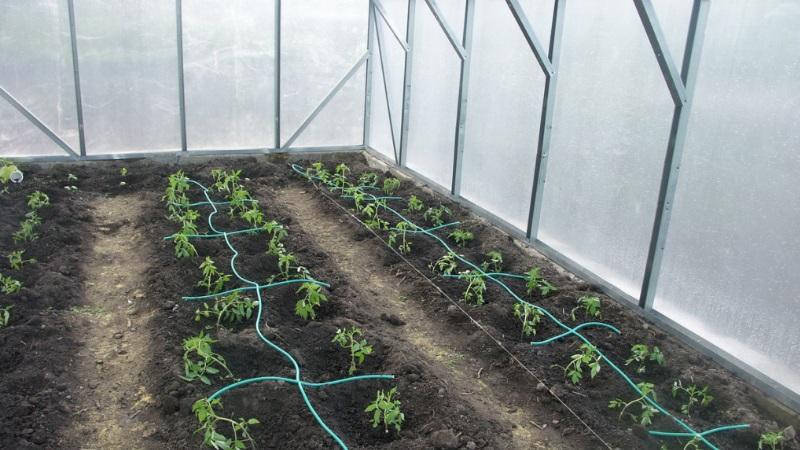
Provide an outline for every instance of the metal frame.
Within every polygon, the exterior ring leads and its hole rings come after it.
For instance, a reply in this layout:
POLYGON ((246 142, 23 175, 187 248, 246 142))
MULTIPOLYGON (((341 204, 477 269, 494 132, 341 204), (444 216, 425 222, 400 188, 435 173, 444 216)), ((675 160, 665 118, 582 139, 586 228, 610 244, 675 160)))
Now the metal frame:
POLYGON ((176 0, 176 32, 177 54, 178 76, 179 102, 180 123, 181 141, 181 151, 187 152, 187 137, 186 118, 185 95, 184 75, 183 46, 182 6, 182 0, 176 0))
POLYGON ((53 131, 47 126, 8 92, 4 88, 0 87, 0 97, 2 97, 10 103, 13 107, 30 121, 34 125, 38 128, 54 142, 73 158, 77 158, 79 157, 69 145, 65 142, 53 131))
MULTIPOLYGON (((397 138, 395 134, 394 119, 392 113, 391 102, 390 100, 386 74, 386 66, 384 58, 384 50, 381 35, 382 37, 381 28, 377 21, 373 19, 372 25, 374 28, 375 37, 378 45, 378 58, 377 62, 380 66, 381 77, 389 123, 393 150, 396 163, 399 163, 398 147, 397 138)), ((372 9, 371 13, 374 17, 379 3, 375 2, 376 7, 372 9)), ((403 47, 407 51, 407 45, 403 47)))
POLYGON ((403 102, 401 122, 401 130, 399 155, 399 166, 405 168, 406 164, 409 124, 411 93, 412 66, 413 58, 414 38, 416 7, 416 0, 408 0, 406 28, 406 36, 407 50, 405 55, 403 81, 403 102))
POLYGON ((368 145, 371 131, 371 118, 372 86, 372 79, 374 55, 373 41, 375 25, 374 14, 374 9, 370 0, 368 8, 368 22, 367 51, 368 57, 366 69, 365 90, 365 94, 363 122, 363 136, 362 145, 368 145))
POLYGON ((275 109, 274 118, 274 129, 275 139, 274 144, 275 148, 281 148, 281 42, 282 4, 282 0, 275 0, 274 22, 275 22, 274 32, 275 54, 275 73, 274 88, 275 96, 274 105, 275 109))
POLYGON ((86 149, 83 112, 81 88, 81 82, 79 69, 79 65, 75 16, 74 11, 74 0, 68 0, 68 14, 71 50, 71 56, 72 60, 76 107, 78 126, 80 153, 81 157, 86 155, 86 149))
POLYGON ((449 26, 445 19, 443 14, 439 8, 436 0, 425 0, 426 3, 449 41, 462 60, 466 58, 467 52, 460 42, 453 30, 449 26))
POLYGON ((465 11, 462 46, 464 50, 464 56, 461 60, 459 94, 457 113, 457 121, 455 133, 454 153, 453 162, 451 188, 451 193, 456 196, 460 196, 462 176, 467 104, 473 34, 474 20, 475 0, 467 0, 465 6, 465 11))

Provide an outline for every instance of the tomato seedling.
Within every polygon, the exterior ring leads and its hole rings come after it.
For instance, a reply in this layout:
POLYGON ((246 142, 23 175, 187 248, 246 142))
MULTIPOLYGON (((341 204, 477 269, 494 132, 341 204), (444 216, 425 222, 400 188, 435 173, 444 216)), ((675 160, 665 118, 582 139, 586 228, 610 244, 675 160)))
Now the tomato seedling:
POLYGON ((250 208, 244 211, 240 215, 240 217, 247 222, 250 226, 254 228, 262 226, 264 222, 264 216, 260 208, 256 204, 252 204, 250 208))
POLYGON ((35 231, 36 227, 41 224, 41 219, 35 211, 30 212, 26 213, 26 217, 20 224, 20 229, 14 233, 13 232, 12 238, 15 243, 37 240, 39 236, 35 231))
POLYGON ((382 423, 384 424, 385 432, 389 433, 389 426, 394 426, 398 434, 405 420, 405 416, 400 407, 401 403, 395 396, 397 388, 393 386, 387 393, 382 390, 377 391, 376 398, 373 402, 368 405, 364 412, 372 413, 372 418, 371 420, 373 428, 377 428, 382 423))
POLYGON ((435 271, 442 273, 444 275, 450 275, 456 270, 458 266, 457 259, 457 255, 452 252, 448 252, 447 254, 441 257, 436 261, 430 265, 430 268, 435 271))
POLYGON ((581 352, 571 355, 570 360, 567 366, 563 368, 565 376, 574 384, 578 384, 583 379, 584 373, 584 367, 588 367, 589 371, 590 379, 594 379, 601 369, 601 361, 596 352, 596 348, 590 344, 584 343, 579 348, 581 352))
POLYGON ((377 184, 378 180, 377 174, 370 172, 365 172, 361 174, 358 180, 358 185, 361 187, 373 187, 377 184))
POLYGON ((4 159, 0 159, 0 182, 3 186, 2 192, 1 190, 0 193, 8 193, 8 188, 7 184, 11 181, 13 173, 19 172, 18 167, 9 161, 4 159))
POLYGON ((278 255, 278 260, 277 265, 281 275, 283 279, 289 280, 290 276, 289 271, 291 267, 291 264, 295 262, 296 260, 295 256, 291 253, 283 252, 278 255))
POLYGON ((21 282, 9 276, 4 276, 0 273, 0 283, 3 283, 0 287, 0 291, 5 294, 9 295, 17 293, 21 290, 22 286, 21 282))
POLYGON ((13 305, 9 305, 7 306, 0 306, 0 329, 7 327, 10 321, 11 317, 10 311, 13 307, 13 305))
POLYGON ((473 302, 477 305, 481 305, 485 303, 484 294, 486 287, 484 276, 480 273, 467 270, 459 273, 460 277, 468 282, 468 286, 467 287, 462 295, 462 300, 467 303, 471 303, 473 302))
POLYGON ((216 342, 210 336, 206 335, 201 331, 198 336, 189 337, 183 341, 183 347, 184 375, 180 377, 187 381, 191 382, 198 379, 205 384, 211 385, 209 375, 219 374, 221 370, 227 371, 228 376, 233 378, 233 374, 229 370, 223 357, 213 351, 212 344, 216 342))
POLYGON ((671 391, 673 398, 677 398, 679 396, 686 396, 686 402, 681 405, 680 409, 683 414, 690 416, 693 408, 698 405, 706 407, 713 401, 714 397, 708 393, 709 387, 705 385, 702 389, 693 384, 684 387, 680 379, 673 382, 671 391))
POLYGON ((541 320, 542 314, 540 309, 526 304, 516 303, 513 307, 513 315, 521 321, 522 326, 521 335, 528 336, 536 335, 537 327, 541 320))
POLYGON ((211 169, 211 175, 214 180, 212 187, 214 189, 218 192, 222 192, 231 193, 238 189, 241 175, 241 170, 233 170, 229 172, 221 169, 211 169))
POLYGON ((463 248, 470 242, 475 238, 472 232, 460 229, 457 229, 449 234, 448 237, 452 239, 458 246, 463 248))
POLYGON ((227 197, 229 201, 229 212, 228 210, 229 217, 234 217, 238 211, 241 214, 247 211, 253 205, 257 205, 248 191, 243 188, 236 186, 229 196, 227 197))
POLYGON ((487 260, 483 261, 481 264, 482 269, 486 272, 490 271, 494 272, 498 272, 502 271, 503 267, 503 257, 500 251, 492 250, 494 251, 489 251, 486 255, 487 260))
POLYGON ((528 295, 532 296, 534 291, 538 290, 541 295, 545 296, 557 290, 557 288, 541 276, 539 267, 532 267, 526 274, 526 288, 528 295))
POLYGON ((767 448, 768 445, 771 450, 776 450, 783 447, 783 443, 785 438, 783 431, 779 431, 775 432, 766 432, 761 435, 758 442, 758 450, 763 450, 767 448))
POLYGON ((608 407, 611 409, 621 409, 619 417, 621 419, 628 408, 633 405, 639 404, 641 409, 639 414, 629 412, 628 414, 633 421, 643 426, 647 426, 652 424, 652 418, 660 412, 645 400, 649 397, 652 400, 656 401, 656 394, 652 383, 642 382, 637 384, 638 389, 640 390, 642 395, 637 398, 627 402, 619 398, 610 401, 608 407))
POLYGON ((242 296, 236 291, 228 295, 216 298, 213 304, 210 308, 208 303, 204 303, 203 308, 195 311, 195 320, 199 322, 204 318, 216 318, 216 327, 219 328, 222 323, 230 324, 237 323, 252 317, 253 311, 258 304, 258 300, 253 300, 247 297, 242 296))
POLYGON ((122 167, 120 170, 120 174, 123 178, 127 176, 128 174, 128 169, 126 167, 122 167))
POLYGON ((50 205, 50 201, 47 195, 40 191, 35 191, 27 197, 27 204, 31 210, 35 211, 42 208, 50 205))
POLYGON ((418 212, 424 210, 424 205, 422 201, 415 195, 411 195, 409 198, 406 211, 413 212, 418 212))
POLYGON ((646 364, 648 360, 662 366, 665 364, 665 358, 663 354, 657 346, 649 347, 645 344, 636 344, 631 347, 631 356, 626 360, 625 365, 629 365, 633 363, 637 363, 636 373, 641 374, 646 373, 646 364))
MULTIPOLYGON (((411 242, 407 240, 407 235, 408 229, 412 226, 408 222, 404 221, 398 223, 395 228, 400 232, 401 239, 401 243, 397 247, 400 252, 405 255, 409 254, 411 251, 411 242)), ((388 242, 390 246, 396 245, 398 233, 394 231, 390 231, 388 238, 388 242)))
POLYGON ((8 260, 11 268, 15 270, 20 270, 24 264, 28 264, 37 263, 36 259, 31 258, 29 259, 24 259, 23 257, 25 250, 15 250, 7 255, 8 260))
POLYGON ((338 329, 332 341, 339 344, 342 348, 349 349, 351 359, 351 363, 347 373, 351 375, 355 373, 358 365, 363 364, 366 356, 372 354, 373 348, 366 340, 362 338, 363 332, 360 328, 353 326, 348 329, 338 329))
POLYGON ((177 258, 181 258, 192 257, 197 256, 197 252, 195 246, 190 242, 186 233, 181 232, 174 235, 173 239, 175 247, 175 254, 177 258))
POLYGON ((303 283, 296 292, 298 293, 305 292, 304 297, 300 298, 296 303, 295 311, 297 315, 306 320, 310 317, 313 321, 316 317, 314 307, 319 307, 321 303, 327 301, 327 296, 323 293, 320 285, 313 283, 303 283))
POLYGON ((575 315, 576 311, 583 309, 587 317, 600 318, 601 316, 601 303, 599 298, 595 296, 581 296, 577 301, 577 306, 571 310, 570 315, 573 321, 577 320, 575 315))
POLYGON ((200 424, 197 432, 203 432, 203 445, 219 450, 239 450, 247 448, 248 443, 255 450, 255 443, 249 431, 249 426, 261 423, 255 418, 246 419, 240 418, 238 421, 233 419, 220 416, 215 408, 221 410, 223 406, 220 399, 209 400, 205 397, 193 403, 192 410, 200 424), (230 438, 217 431, 217 425, 221 423, 230 426, 234 437, 230 438))
POLYGON ((401 185, 401 181, 396 178, 391 177, 385 179, 383 185, 383 191, 385 195, 390 195, 399 189, 401 185))
POLYGON ((440 226, 445 223, 444 218, 446 216, 451 216, 452 214, 450 210, 446 207, 442 205, 438 207, 429 207, 423 215, 424 219, 430 223, 435 226, 440 226))
POLYGON ((213 294, 222 291, 225 283, 229 281, 232 275, 221 273, 216 267, 214 262, 210 257, 206 257, 199 267, 202 272, 202 280, 196 285, 199 287, 204 287, 207 294, 213 294))

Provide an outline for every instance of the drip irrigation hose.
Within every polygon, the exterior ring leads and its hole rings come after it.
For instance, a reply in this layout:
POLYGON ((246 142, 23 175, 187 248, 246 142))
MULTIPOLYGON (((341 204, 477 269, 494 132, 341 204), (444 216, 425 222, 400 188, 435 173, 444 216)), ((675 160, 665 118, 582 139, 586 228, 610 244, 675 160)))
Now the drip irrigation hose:
MULTIPOLYGON (((670 419, 686 431, 686 433, 677 433, 682 437, 690 437, 704 443, 710 450, 720 450, 714 444, 707 440, 705 436, 714 432, 748 428, 750 424, 740 424, 721 427, 705 432, 698 432, 685 422, 672 414, 649 396, 644 394, 641 390, 626 373, 615 364, 587 338, 578 331, 578 327, 570 327, 562 322, 545 308, 528 302, 519 297, 511 288, 497 278, 503 275, 484 272, 479 266, 459 255, 440 237, 418 226, 394 209, 385 205, 381 205, 385 210, 389 211, 403 221, 407 222, 427 236, 437 241, 449 254, 453 254, 459 261, 478 272, 481 276, 493 281, 507 292, 518 302, 537 309, 565 331, 564 335, 573 335, 593 348, 598 356, 628 384, 645 402, 670 419)), ((291 164, 292 170, 311 182, 317 180, 329 187, 328 183, 319 177, 312 176, 296 164, 291 164)), ((668 432, 649 431, 649 434, 657 436, 674 436, 668 432)), ((364 196, 376 198, 370 194, 361 191, 361 187, 356 187, 364 196)))
MULTIPOLYGON (((229 232, 216 229, 213 223, 213 216, 218 213, 217 205, 230 204, 230 202, 214 202, 209 195, 209 189, 198 182, 190 179, 187 181, 201 188, 207 201, 193 203, 188 206, 211 206, 212 210, 207 219, 209 228, 215 235, 190 235, 189 237, 205 238, 218 237, 224 238, 226 245, 233 253, 230 262, 230 267, 234 275, 241 281, 252 286, 242 287, 211 295, 188 297, 182 297, 188 301, 195 301, 206 300, 241 291, 252 290, 256 292, 258 306, 255 327, 258 337, 271 348, 279 353, 293 365, 295 378, 275 377, 259 377, 242 380, 229 384, 211 395, 207 400, 213 400, 229 391, 252 383, 273 381, 294 384, 297 388, 307 408, 321 428, 344 450, 349 450, 344 442, 321 418, 307 396, 305 387, 315 388, 329 386, 356 381, 378 379, 394 379, 394 375, 375 374, 350 377, 324 382, 310 382, 302 380, 300 366, 290 353, 265 337, 261 330, 261 324, 264 313, 263 299, 261 293, 261 289, 296 283, 312 283, 328 287, 329 284, 310 278, 289 280, 263 285, 243 277, 237 270, 235 262, 240 253, 230 242, 229 236, 254 231, 252 229, 229 232)), ((163 239, 167 240, 173 236, 168 236, 163 239)))

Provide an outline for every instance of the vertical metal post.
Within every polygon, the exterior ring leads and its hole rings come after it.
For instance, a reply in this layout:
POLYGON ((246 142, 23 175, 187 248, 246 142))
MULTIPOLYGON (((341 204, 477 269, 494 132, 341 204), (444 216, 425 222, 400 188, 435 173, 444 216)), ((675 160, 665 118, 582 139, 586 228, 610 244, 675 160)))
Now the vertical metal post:
POLYGON ((406 42, 408 46, 405 56, 404 78, 403 85, 403 102, 401 122, 400 151, 399 149, 399 166, 404 167, 406 163, 409 122, 410 103, 411 97, 411 80, 414 42, 415 12, 416 0, 408 0, 408 4, 406 30, 406 42))
MULTIPOLYGON (((378 16, 376 13, 374 22, 375 34, 379 56, 375 62, 380 65, 380 72, 385 101, 385 104, 389 122, 393 153, 395 158, 395 164, 399 163, 397 144, 397 138, 395 134, 394 119, 392 112, 389 89, 388 89, 386 68, 384 47, 384 43, 382 39, 381 26, 378 20, 378 16)), ((377 3, 376 6, 372 11, 377 12, 377 3)))
POLYGON ((275 0, 274 24, 275 64, 274 95, 274 130, 275 138, 274 145, 275 149, 281 149, 281 22, 282 24, 281 0, 275 0))
POLYGON ((467 103, 472 44, 472 39, 474 19, 475 0, 467 0, 465 8, 465 15, 462 42, 465 52, 464 58, 461 61, 459 96, 457 114, 456 134, 455 138, 453 168, 451 192, 454 196, 460 196, 463 165, 463 160, 467 103))
POLYGON ((373 39, 374 29, 377 25, 375 22, 375 13, 372 1, 370 0, 368 6, 368 37, 367 48, 368 58, 366 64, 365 100, 364 106, 363 133, 363 146, 368 146, 370 134, 371 108, 372 89, 372 75, 374 64, 374 56, 373 39))
POLYGON ((681 76, 685 89, 685 101, 676 103, 660 185, 658 203, 645 270, 642 289, 639 300, 639 305, 646 310, 652 309, 662 263, 666 238, 668 231, 689 119, 691 103, 695 86, 710 2, 709 0, 694 0, 681 72, 681 76))
POLYGON ((554 7, 548 56, 553 73, 543 72, 546 77, 537 148, 536 161, 534 169, 534 176, 526 235, 532 242, 537 237, 541 213, 543 194, 550 148, 558 73, 560 57, 560 51, 565 11, 566 0, 556 0, 554 7))
POLYGON ((86 150, 84 124, 79 66, 77 41, 76 24, 73 0, 68 0, 68 6, 69 26, 71 47, 73 71, 75 91, 75 96, 77 115, 80 152, 81 157, 86 156, 86 150))
POLYGON ((179 99, 180 122, 181 140, 181 151, 186 153, 187 149, 186 111, 185 106, 184 64, 183 61, 183 40, 182 17, 182 0, 176 0, 176 22, 177 44, 178 77, 179 99))

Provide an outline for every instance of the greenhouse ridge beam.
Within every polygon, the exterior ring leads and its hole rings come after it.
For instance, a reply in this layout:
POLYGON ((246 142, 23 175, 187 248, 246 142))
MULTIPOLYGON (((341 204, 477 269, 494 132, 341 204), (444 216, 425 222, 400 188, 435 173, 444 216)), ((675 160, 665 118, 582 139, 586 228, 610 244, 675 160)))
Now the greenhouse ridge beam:
POLYGON ((8 92, 4 88, 0 87, 0 95, 19 112, 41 131, 51 139, 55 143, 71 156, 70 160, 79 157, 69 145, 65 142, 53 131, 8 92))
MULTIPOLYGON (((405 54, 404 64, 403 85, 403 97, 401 123, 401 130, 399 156, 399 166, 404 167, 406 164, 409 124, 409 119, 411 95, 412 58, 413 54, 415 20, 416 4, 416 0, 408 0, 406 28, 406 40, 408 48, 405 54)), ((365 143, 366 148, 369 143, 365 143)))
POLYGON ((79 69, 78 50, 77 43, 76 24, 74 10, 74 0, 68 0, 67 4, 68 8, 69 30, 70 35, 71 57, 73 69, 73 78, 78 126, 80 153, 81 157, 86 155, 86 149, 83 112, 81 88, 81 79, 79 69))
POLYGON ((465 50, 465 54, 461 61, 458 104, 457 109, 457 117, 455 135, 453 167, 452 176, 451 193, 454 195, 460 195, 461 188, 466 120, 467 104, 472 46, 474 21, 475 0, 467 0, 465 7, 465 13, 462 46, 465 50))

